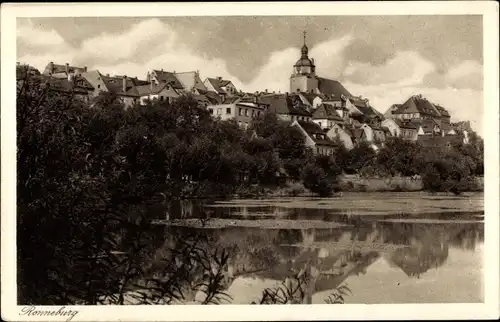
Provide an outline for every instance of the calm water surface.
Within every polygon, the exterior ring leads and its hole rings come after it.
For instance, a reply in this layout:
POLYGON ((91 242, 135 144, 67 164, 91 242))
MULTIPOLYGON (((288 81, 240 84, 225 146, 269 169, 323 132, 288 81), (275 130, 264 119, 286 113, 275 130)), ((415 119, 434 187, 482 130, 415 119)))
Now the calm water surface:
MULTIPOLYGON (((312 303, 324 304, 326 299, 338 285, 346 284, 353 293, 345 298, 346 303, 404 303, 483 302, 482 278, 484 233, 483 224, 482 193, 464 197, 438 197, 419 194, 409 194, 398 196, 384 194, 372 195, 352 195, 323 199, 309 198, 285 198, 261 200, 237 200, 207 204, 203 206, 183 205, 175 217, 207 217, 224 223, 224 227, 202 229, 217 245, 228 249, 232 255, 227 270, 229 278, 227 291, 233 298, 233 304, 248 304, 257 299, 265 287, 272 287, 308 264, 318 274, 312 297, 312 303), (301 224, 288 228, 290 221, 297 223, 319 222, 340 224, 335 228, 300 229, 301 224), (258 222, 259 227, 244 227, 246 222, 258 222), (268 226, 276 222, 282 223, 282 227, 268 226)), ((174 227, 179 233, 200 228, 174 227)))

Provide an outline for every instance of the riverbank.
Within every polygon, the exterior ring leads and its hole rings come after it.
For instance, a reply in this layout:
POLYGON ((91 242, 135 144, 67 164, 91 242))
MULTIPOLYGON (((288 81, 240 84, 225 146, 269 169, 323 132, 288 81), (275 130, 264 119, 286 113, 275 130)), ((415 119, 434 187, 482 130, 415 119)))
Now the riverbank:
MULTIPOLYGON (((333 194, 333 196, 338 196, 345 192, 414 192, 425 191, 421 177, 363 177, 356 175, 344 175, 339 177, 338 192, 333 194)), ((296 197, 300 196, 304 197, 317 196, 299 182, 285 182, 282 186, 276 187, 269 187, 256 185, 240 187, 233 196, 235 198, 265 197, 296 197)), ((480 192, 484 191, 484 177, 476 177, 474 184, 468 192, 480 192)), ((433 194, 454 196, 454 193, 445 192, 437 192, 433 194)))

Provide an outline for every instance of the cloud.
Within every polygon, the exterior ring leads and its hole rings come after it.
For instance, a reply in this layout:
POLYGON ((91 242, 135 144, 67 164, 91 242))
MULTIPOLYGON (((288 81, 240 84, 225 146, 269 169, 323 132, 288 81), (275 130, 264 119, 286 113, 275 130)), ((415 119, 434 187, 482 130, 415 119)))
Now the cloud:
MULTIPOLYGON (((280 51, 272 52, 268 60, 260 69, 256 77, 251 81, 243 85, 250 91, 263 90, 267 88, 271 91, 277 91, 286 92, 290 90, 290 76, 293 71, 293 66, 300 56, 300 49, 291 47, 280 51)), ((316 72, 320 75, 328 70, 328 74, 340 75, 345 64, 342 52, 345 48, 353 39, 351 35, 329 40, 318 44, 309 50, 309 57, 313 58, 317 67, 316 72)))
POLYGON ((64 39, 54 30, 47 31, 34 28, 29 25, 22 25, 17 28, 16 33, 17 40, 31 45, 32 46, 38 47, 59 46, 64 44, 64 39))
MULTIPOLYGON (((299 48, 291 47, 269 53, 266 61, 250 81, 243 82, 230 72, 225 60, 218 58, 208 58, 188 46, 183 40, 182 34, 174 30, 167 24, 157 19, 149 19, 129 26, 128 30, 120 34, 104 33, 85 40, 77 47, 69 45, 55 30, 43 30, 31 25, 18 26, 17 38, 22 50, 18 50, 20 61, 28 63, 42 70, 48 62, 69 63, 99 70, 103 73, 126 75, 144 78, 148 70, 161 69, 180 72, 199 70, 202 78, 219 76, 230 79, 237 87, 250 92, 267 89, 271 91, 289 92, 289 80, 294 64, 300 56, 299 48)), ((435 65, 415 51, 399 51, 372 63, 357 60, 356 55, 352 55, 352 49, 359 47, 359 42, 352 34, 341 37, 332 38, 310 48, 310 55, 315 61, 317 74, 324 77, 340 80, 351 93, 369 98, 373 106, 382 112, 395 103, 402 103, 410 96, 419 93, 449 109, 453 120, 471 120, 473 128, 481 133, 483 112, 482 95, 482 66, 479 62, 471 60, 462 62, 446 71, 437 71, 435 65)))
POLYGON ((166 24, 157 19, 148 19, 140 22, 131 26, 129 30, 125 33, 119 34, 104 33, 96 37, 85 40, 81 46, 82 55, 87 56, 102 62, 112 62, 118 60, 130 59, 139 55, 158 54, 162 48, 173 50, 177 40, 176 33, 166 24))
POLYGON ((457 121, 470 120, 473 129, 482 135, 483 131, 483 92, 479 90, 469 89, 457 89, 449 86, 442 88, 415 86, 394 86, 390 84, 382 85, 365 85, 347 82, 344 84, 348 90, 354 93, 359 94, 369 99, 371 105, 379 111, 383 113, 393 104, 398 103, 403 103, 412 95, 421 94, 432 102, 440 105, 444 107, 450 112, 451 116, 452 122, 457 121))
POLYGON ((471 60, 467 60, 452 68, 447 72, 446 78, 449 80, 450 86, 460 89, 463 88, 478 89, 482 89, 483 75, 483 66, 476 61, 471 60))
POLYGON ((483 66, 477 61, 468 60, 462 62, 459 64, 451 67, 446 73, 438 72, 429 73, 424 79, 423 83, 428 86, 439 88, 444 88, 448 86, 458 89, 467 89, 482 90, 483 76, 483 66))
POLYGON ((394 84, 400 86, 404 85, 407 86, 420 84, 427 74, 434 71, 434 65, 429 61, 423 58, 419 53, 411 51, 405 51, 401 52, 397 52, 394 57, 388 60, 385 64, 379 65, 373 65, 369 63, 351 62, 343 74, 347 80, 358 84, 394 84))

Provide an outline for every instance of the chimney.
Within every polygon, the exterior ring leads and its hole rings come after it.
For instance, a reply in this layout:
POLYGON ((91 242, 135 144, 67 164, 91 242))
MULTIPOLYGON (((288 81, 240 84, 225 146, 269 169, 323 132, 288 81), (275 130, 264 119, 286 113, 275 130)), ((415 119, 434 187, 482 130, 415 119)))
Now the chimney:
POLYGON ((16 62, 16 66, 20 66, 20 62, 16 62))
POLYGON ((222 77, 221 78, 220 76, 216 78, 220 81, 222 81, 222 77))
POLYGON ((66 72, 68 75, 69 71, 69 63, 66 63, 66 72))
POLYGON ((265 89, 265 93, 267 94, 268 93, 268 89, 265 89))
POLYGON ((123 78, 122 83, 122 88, 123 92, 126 92, 127 90, 127 78, 126 74, 123 78))
POLYGON ((49 71, 49 75, 51 75, 53 73, 54 67, 54 63, 52 62, 50 62, 48 67, 49 71))
POLYGON ((84 72, 87 72, 87 66, 84 66, 84 72))
POLYGON ((106 76, 109 77, 109 73, 106 73, 106 76))
POLYGON ((275 94, 275 91, 273 91, 273 94, 275 94))

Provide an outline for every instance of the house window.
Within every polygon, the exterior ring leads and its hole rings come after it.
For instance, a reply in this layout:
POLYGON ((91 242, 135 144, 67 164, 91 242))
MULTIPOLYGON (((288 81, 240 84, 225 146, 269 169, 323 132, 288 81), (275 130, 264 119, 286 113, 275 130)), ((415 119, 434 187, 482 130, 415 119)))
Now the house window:
POLYGON ((100 84, 99 85, 98 83, 97 88, 100 89, 100 84))
POLYGON ((238 126, 241 127, 242 127, 242 122, 240 121, 238 121, 238 126))
POLYGON ((245 109, 245 116, 248 116, 248 109, 245 109))
POLYGON ((226 108, 226 114, 231 114, 231 108, 226 108))
POLYGON ((249 124, 247 123, 249 122, 245 122, 245 129, 248 129, 249 124))
POLYGON ((318 124, 321 128, 322 126, 322 122, 320 122, 322 121, 318 122, 318 124))
POLYGON ((163 101, 164 97, 162 96, 160 96, 160 101, 163 101))
POLYGON ((221 115, 222 113, 222 108, 218 108, 217 111, 217 115, 221 115))
POLYGON ((239 115, 242 116, 243 115, 242 108, 239 108, 239 115))
POLYGON ((214 113, 213 109, 211 108, 208 109, 208 110, 211 115, 215 114, 214 113))

